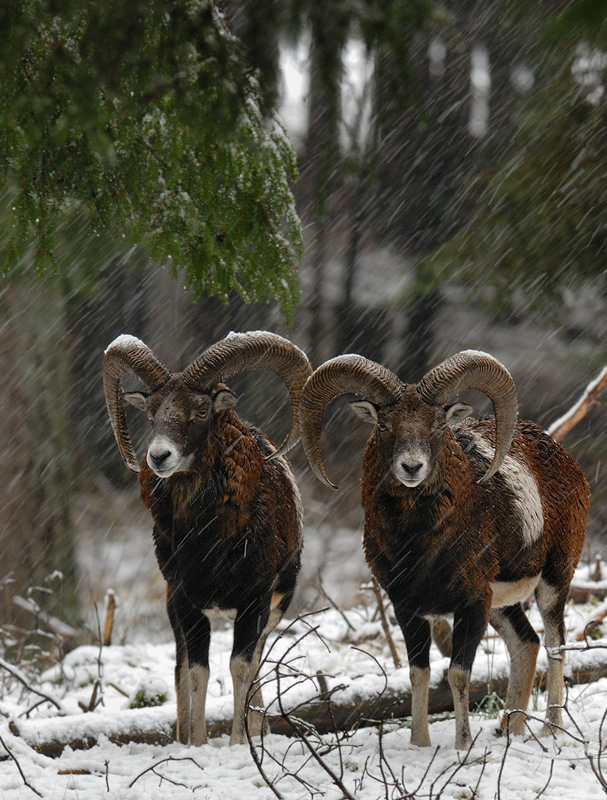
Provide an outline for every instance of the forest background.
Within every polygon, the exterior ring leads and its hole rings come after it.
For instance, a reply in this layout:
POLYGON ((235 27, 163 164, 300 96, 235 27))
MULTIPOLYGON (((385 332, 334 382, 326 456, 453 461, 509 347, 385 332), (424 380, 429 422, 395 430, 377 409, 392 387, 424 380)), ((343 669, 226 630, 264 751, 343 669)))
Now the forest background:
MULTIPOLYGON (((606 4, 597 0, 523 2, 519 0, 366 0, 260 0, 113 2, 6 0, 0 14, 0 156, 3 182, 0 215, 0 451, 4 456, 0 493, 1 633, 5 651, 24 647, 21 633, 41 624, 41 611, 79 631, 86 615, 81 556, 84 541, 150 524, 138 504, 136 484, 119 458, 105 409, 101 376, 102 350, 121 332, 139 336, 175 371, 231 330, 269 329, 288 336, 307 352, 314 366, 341 352, 357 352, 383 363, 411 383, 442 358, 467 347, 487 350, 508 366, 518 386, 522 416, 547 426, 571 404, 607 361, 606 228, 607 187, 606 4), (297 57, 305 88, 298 123, 285 131, 275 114, 287 115, 284 63, 297 57), (353 51, 359 55, 356 75, 348 67, 353 51)), ((333 496, 312 478, 300 449, 291 454, 307 508, 307 541, 318 566, 336 528, 351 530, 350 550, 359 543, 358 485, 364 430, 339 400, 331 407, 326 431, 327 467, 343 488, 333 496)), ((586 469, 594 496, 588 535, 592 555, 604 550, 607 497, 603 479, 607 432, 604 410, 598 405, 568 435, 565 444, 586 469)), ((274 379, 245 374, 235 382, 241 414, 279 439, 288 424, 288 402, 274 379)), ((298 607, 314 602, 304 579, 298 607)), ((132 417, 141 442, 144 425, 132 417)))

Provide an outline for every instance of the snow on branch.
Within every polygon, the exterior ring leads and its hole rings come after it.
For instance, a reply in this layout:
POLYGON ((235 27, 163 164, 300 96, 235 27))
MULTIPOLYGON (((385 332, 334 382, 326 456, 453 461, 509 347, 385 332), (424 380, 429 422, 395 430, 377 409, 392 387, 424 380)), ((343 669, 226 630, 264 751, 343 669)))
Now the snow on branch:
POLYGON ((548 428, 546 432, 555 439, 559 440, 581 420, 586 414, 591 406, 598 403, 598 398, 601 393, 607 386, 607 367, 604 367, 598 377, 589 384, 581 397, 575 405, 548 428))

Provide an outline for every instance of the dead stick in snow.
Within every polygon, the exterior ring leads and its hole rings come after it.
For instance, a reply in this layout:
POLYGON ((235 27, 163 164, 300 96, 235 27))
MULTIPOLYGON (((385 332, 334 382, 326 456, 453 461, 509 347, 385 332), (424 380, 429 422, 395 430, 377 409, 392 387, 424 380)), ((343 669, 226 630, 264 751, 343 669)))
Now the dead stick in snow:
POLYGON ((596 379, 589 384, 582 396, 573 407, 547 429, 547 433, 555 439, 559 440, 577 424, 586 414, 591 406, 598 403, 598 398, 601 393, 607 386, 607 367, 605 367, 596 379))
POLYGON ((103 646, 110 646, 112 634, 114 618, 114 614, 116 606, 116 600, 114 592, 109 589, 106 595, 107 599, 107 606, 104 630, 103 642, 103 646))
POLYGON ((400 669, 402 665, 393 639, 391 633, 387 618, 380 586, 375 577, 372 577, 372 586, 376 599, 381 621, 382 628, 388 642, 389 647, 394 663, 396 669, 400 669))

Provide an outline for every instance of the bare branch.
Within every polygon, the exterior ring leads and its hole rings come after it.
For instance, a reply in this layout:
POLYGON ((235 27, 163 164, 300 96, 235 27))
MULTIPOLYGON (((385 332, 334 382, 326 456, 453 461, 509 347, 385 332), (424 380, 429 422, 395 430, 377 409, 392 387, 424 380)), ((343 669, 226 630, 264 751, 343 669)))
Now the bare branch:
POLYGON ((188 788, 186 784, 177 782, 155 771, 162 763, 173 762, 190 761, 203 772, 204 768, 198 764, 194 758, 190 757, 185 757, 177 758, 169 755, 169 757, 162 759, 144 770, 132 780, 128 788, 130 788, 142 777, 149 772, 152 772, 162 779, 177 786, 188 788))
POLYGON ((393 639, 388 622, 383 601, 382 592, 378 582, 374 576, 372 578, 372 584, 380 616, 381 623, 384 634, 387 640, 394 664, 396 669, 400 669, 402 664, 393 639))
POLYGON ((1 658, 0 659, 0 666, 8 672, 22 684, 27 690, 49 702, 57 708, 61 717, 68 713, 65 707, 60 701, 48 694, 32 687, 21 671, 1 658))
POLYGON ((591 407, 598 402, 598 397, 607 385, 607 367, 605 367, 594 381, 589 384, 581 397, 573 407, 547 429, 547 433, 558 441, 576 425, 586 414, 591 407))
POLYGON ((5 750, 8 755, 14 762, 20 774, 25 786, 35 793, 39 798, 44 796, 28 782, 19 763, 19 762, 15 756, 12 752, 7 746, 0 735, 0 743, 5 750))

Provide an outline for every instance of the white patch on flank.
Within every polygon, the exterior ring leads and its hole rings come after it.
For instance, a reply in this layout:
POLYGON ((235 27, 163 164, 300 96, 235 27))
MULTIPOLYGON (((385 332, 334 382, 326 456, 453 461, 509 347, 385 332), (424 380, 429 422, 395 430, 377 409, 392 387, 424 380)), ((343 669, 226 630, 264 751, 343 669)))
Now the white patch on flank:
MULTIPOLYGON (((514 494, 514 500, 522 525, 522 537, 525 545, 529 546, 536 542, 542 535, 544 527, 544 515, 540 496, 536 481, 526 465, 511 455, 507 455, 498 471, 514 494)), ((479 433, 473 431, 473 436, 480 453, 491 462, 493 456, 493 449, 479 433)))
POLYGON ((496 581, 490 584, 493 594, 491 605, 492 608, 498 608, 510 606, 522 601, 529 597, 536 587, 540 579, 540 575, 511 582, 505 581, 496 581))

